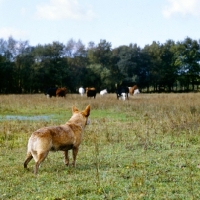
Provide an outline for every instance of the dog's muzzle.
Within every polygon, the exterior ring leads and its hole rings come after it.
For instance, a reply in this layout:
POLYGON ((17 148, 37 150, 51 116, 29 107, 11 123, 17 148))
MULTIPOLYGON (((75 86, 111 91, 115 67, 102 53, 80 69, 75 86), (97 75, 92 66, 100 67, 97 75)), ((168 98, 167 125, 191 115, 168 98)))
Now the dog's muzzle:
POLYGON ((89 125, 90 123, 90 118, 88 116, 86 123, 86 125, 89 125))

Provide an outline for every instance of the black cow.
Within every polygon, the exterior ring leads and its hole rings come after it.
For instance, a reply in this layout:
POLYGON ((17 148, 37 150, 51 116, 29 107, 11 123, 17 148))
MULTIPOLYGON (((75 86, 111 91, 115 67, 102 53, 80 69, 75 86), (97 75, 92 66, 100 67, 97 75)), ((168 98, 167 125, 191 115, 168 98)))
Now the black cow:
POLYGON ((95 100, 96 94, 96 90, 88 90, 87 93, 87 97, 94 97, 95 100))
POLYGON ((56 96, 56 92, 58 88, 56 87, 52 87, 48 89, 47 90, 45 94, 46 95, 48 95, 46 96, 51 98, 53 96, 57 97, 56 96))
POLYGON ((128 99, 129 88, 125 86, 122 86, 118 87, 116 91, 117 97, 118 100, 120 97, 124 100, 127 98, 128 99))

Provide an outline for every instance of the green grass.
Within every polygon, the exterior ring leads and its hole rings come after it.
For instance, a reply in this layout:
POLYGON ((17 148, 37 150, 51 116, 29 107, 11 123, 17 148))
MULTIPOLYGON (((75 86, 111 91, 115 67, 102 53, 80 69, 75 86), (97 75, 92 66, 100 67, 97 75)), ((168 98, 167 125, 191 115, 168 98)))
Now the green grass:
POLYGON ((76 199, 166 199, 200 199, 200 165, 200 136, 200 94, 190 94, 141 94, 126 101, 116 100, 115 94, 109 94, 103 98, 98 95, 96 99, 88 99, 75 94, 69 95, 64 99, 58 98, 46 99, 44 95, 0 95, 0 115, 32 116, 43 115, 50 116, 49 120, 0 120, 0 199, 76 199), (30 162, 26 171, 22 166, 25 159, 27 142, 32 132, 41 127, 62 124, 70 118, 72 105, 76 105, 79 109, 83 109, 91 103, 91 124, 85 129, 83 142, 80 147, 77 159, 77 166, 74 170, 73 166, 65 167, 62 152, 50 152, 47 158, 40 167, 38 177, 33 174, 34 161, 30 162))

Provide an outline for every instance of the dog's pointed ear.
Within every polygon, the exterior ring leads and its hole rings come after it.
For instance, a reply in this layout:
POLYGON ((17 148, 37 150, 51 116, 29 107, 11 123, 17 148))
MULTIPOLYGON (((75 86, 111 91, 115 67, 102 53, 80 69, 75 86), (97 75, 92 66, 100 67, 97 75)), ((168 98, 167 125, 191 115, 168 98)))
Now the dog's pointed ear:
POLYGON ((73 106, 72 109, 72 113, 76 112, 77 111, 79 110, 75 107, 77 106, 73 106))
POLYGON ((90 114, 90 105, 88 105, 83 112, 83 113, 87 118, 90 114))

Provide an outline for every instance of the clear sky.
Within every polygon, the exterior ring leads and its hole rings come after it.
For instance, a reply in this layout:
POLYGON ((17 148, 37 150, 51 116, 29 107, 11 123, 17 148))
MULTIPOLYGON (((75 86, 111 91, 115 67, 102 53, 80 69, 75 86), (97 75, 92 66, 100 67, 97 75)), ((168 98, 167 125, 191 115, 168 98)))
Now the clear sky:
POLYGON ((80 40, 87 46, 89 41, 93 41, 97 45, 102 38, 111 43, 113 48, 123 45, 128 45, 131 43, 135 43, 142 48, 146 45, 156 41, 164 43, 169 39, 176 41, 183 41, 187 36, 198 41, 200 38, 200 0, 0 0, 0 38, 7 40, 10 35, 16 40, 29 41, 29 44, 35 46, 38 44, 48 44, 54 41, 58 41, 65 44, 72 38, 76 41, 80 40))

